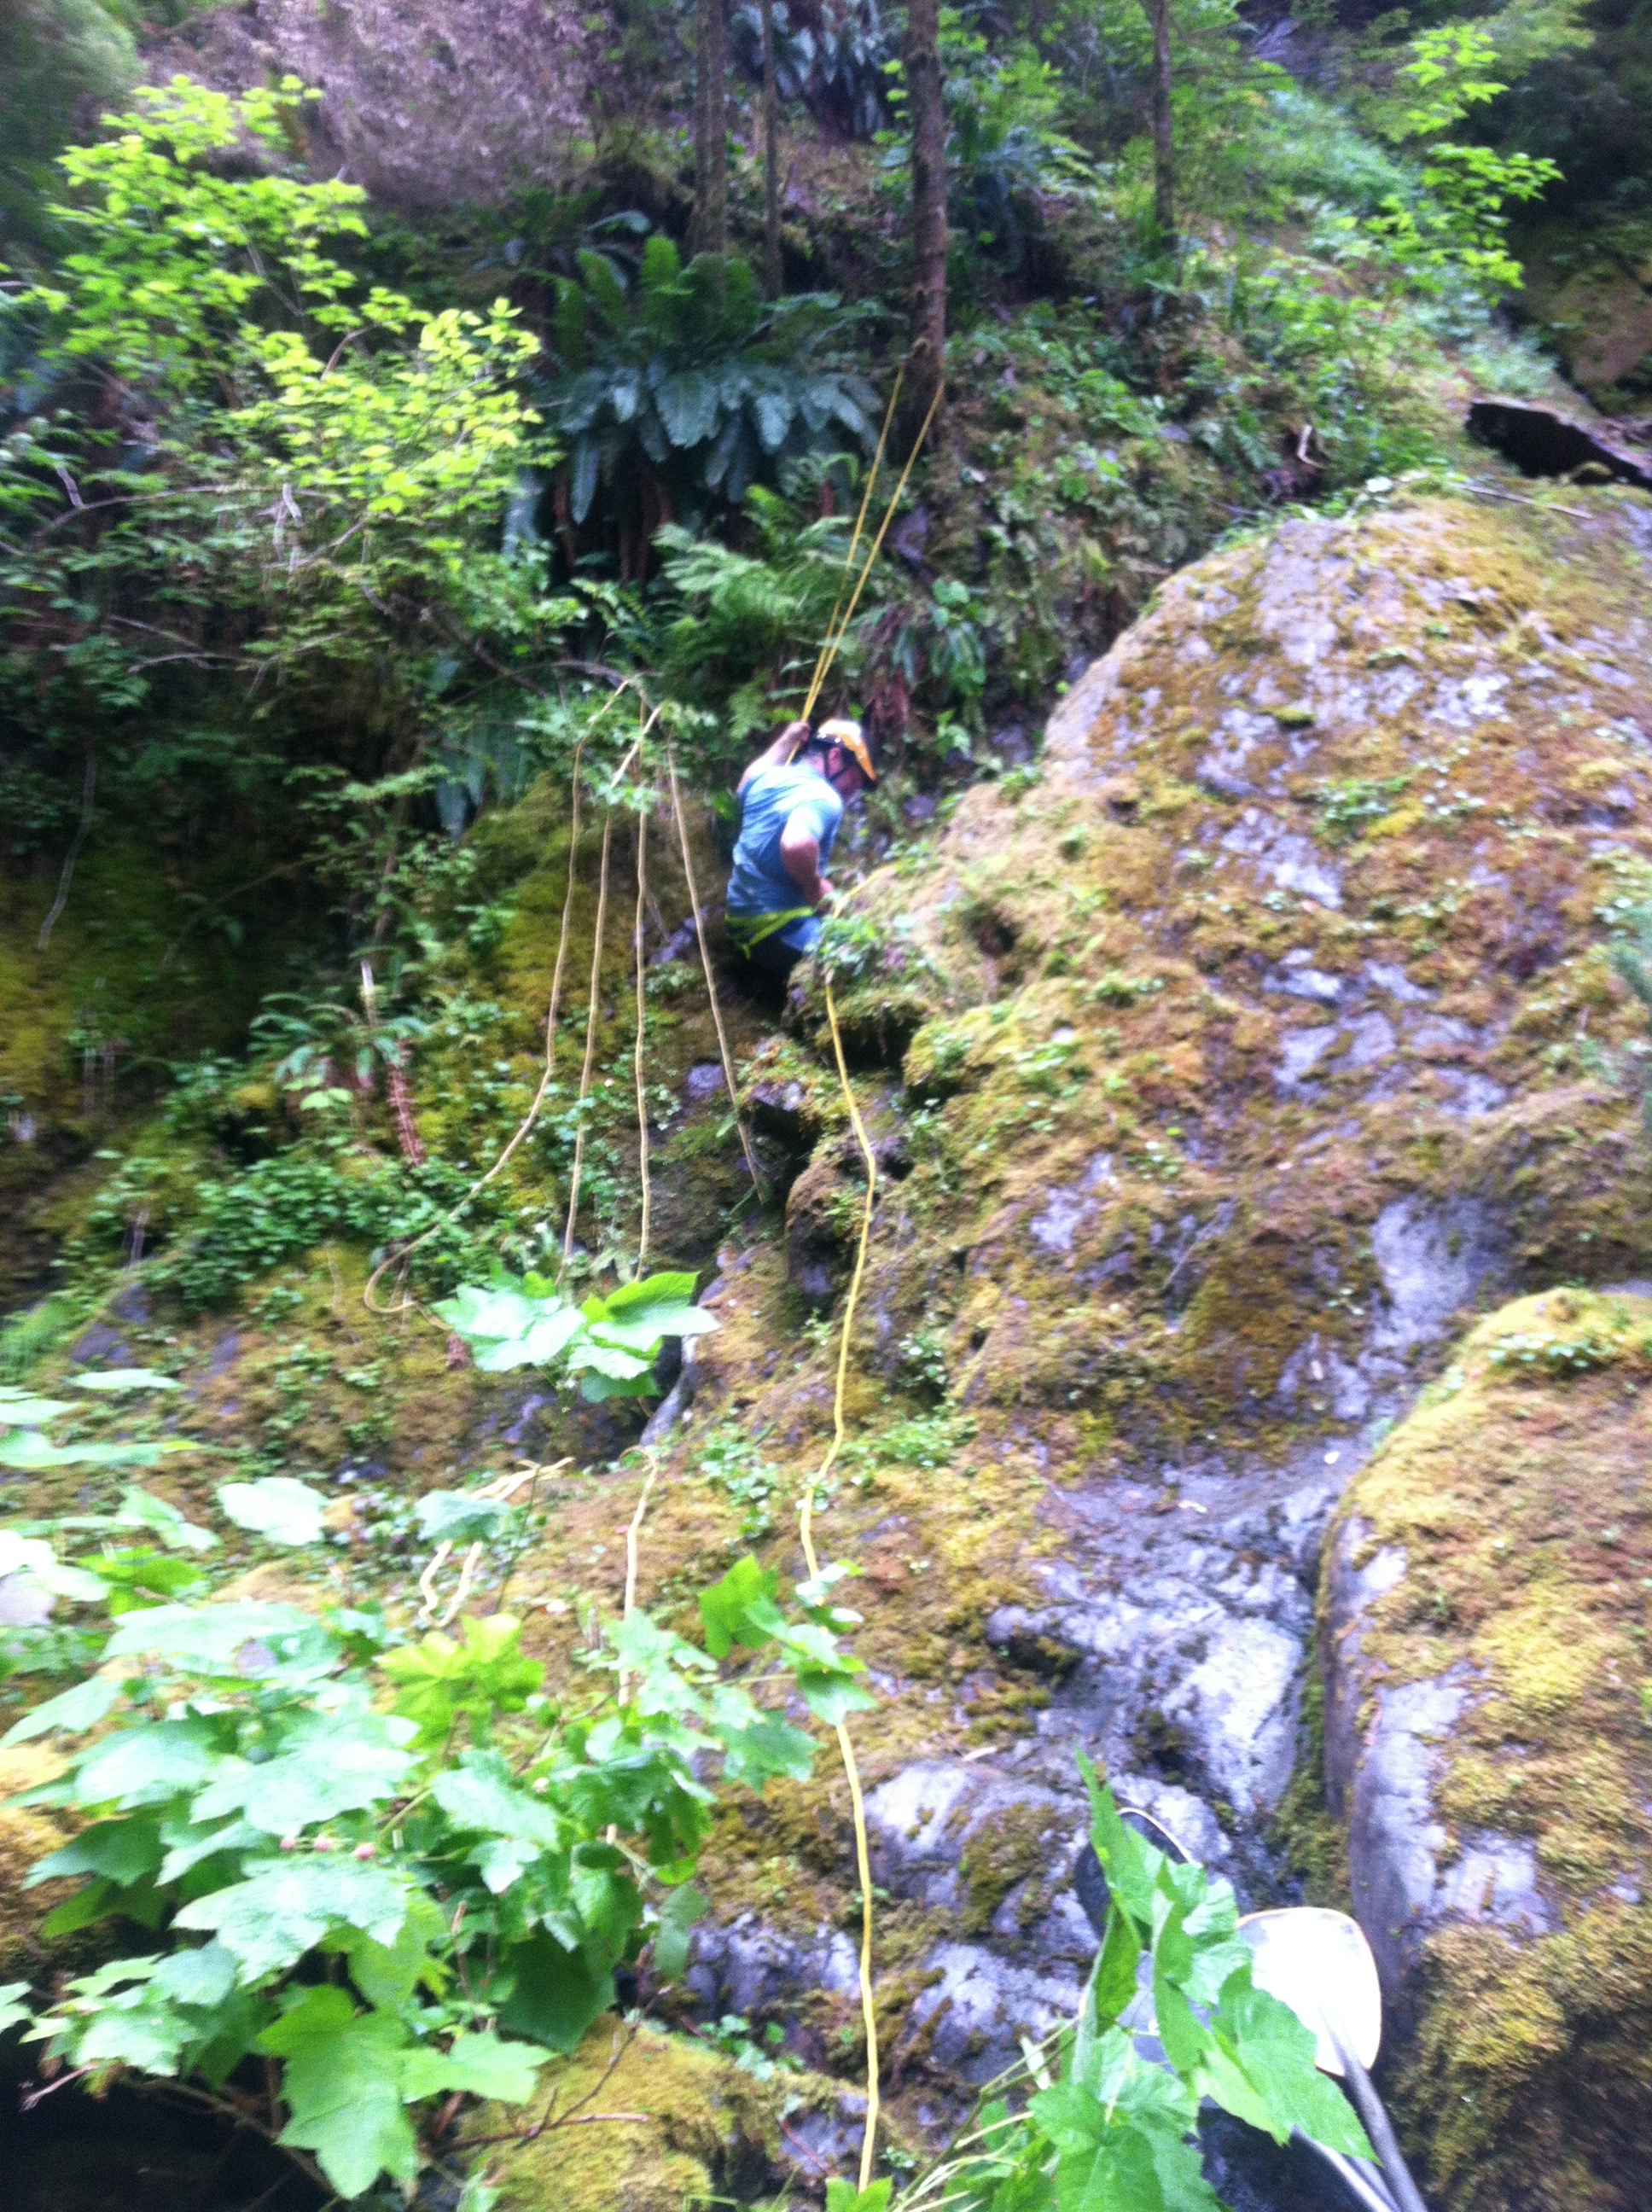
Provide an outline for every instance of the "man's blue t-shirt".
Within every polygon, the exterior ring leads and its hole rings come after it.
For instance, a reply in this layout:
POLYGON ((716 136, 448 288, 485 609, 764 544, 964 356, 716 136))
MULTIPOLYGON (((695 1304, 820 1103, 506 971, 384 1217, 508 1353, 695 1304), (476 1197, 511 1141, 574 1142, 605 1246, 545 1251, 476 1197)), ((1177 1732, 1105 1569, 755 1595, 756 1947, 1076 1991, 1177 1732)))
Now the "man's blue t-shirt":
MULTIPOLYGON (((742 822, 728 890, 727 909, 731 915, 756 916, 794 909, 805 904, 803 891, 784 866, 780 848, 784 827, 793 814, 801 813, 818 841, 820 868, 823 872, 844 810, 843 800, 824 776, 808 766, 790 765, 761 769, 751 778, 742 796, 742 822)), ((821 919, 809 914, 774 933, 776 941, 807 954, 821 935, 821 919)))

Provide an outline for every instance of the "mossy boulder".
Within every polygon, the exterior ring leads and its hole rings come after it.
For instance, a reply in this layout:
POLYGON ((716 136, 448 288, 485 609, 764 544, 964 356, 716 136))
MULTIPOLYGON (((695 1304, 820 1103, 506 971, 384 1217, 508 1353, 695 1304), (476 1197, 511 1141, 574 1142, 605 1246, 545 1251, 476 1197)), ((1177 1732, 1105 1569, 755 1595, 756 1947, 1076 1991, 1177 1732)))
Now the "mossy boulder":
POLYGON ((1376 1947, 1400 2050, 1399 2093, 1443 2201, 1463 2212, 1613 2212, 1643 2201, 1652 2107, 1652 1736, 1648 1730, 1647 1595, 1652 1588, 1652 1498, 1647 1490, 1647 1417, 1652 1403, 1652 1297, 1560 1291, 1515 1302, 1483 1322, 1341 1501, 1327 1554, 1322 1606, 1327 1698, 1326 1766, 1333 1812, 1346 1821, 1354 1905, 1376 1947))
MULTIPOLYGON (((1083 1824, 1075 1747, 1169 1818, 1258 1902, 1278 1901, 1326 1853, 1291 1776, 1310 1753, 1315 1580, 1328 1516, 1383 1432, 1438 1373, 1465 1319, 1527 1285, 1652 1274, 1652 1188, 1633 1073, 1645 1018, 1613 969, 1613 946, 1652 890, 1652 633, 1638 580, 1642 507, 1632 492, 1568 489, 1567 507, 1403 499, 1345 519, 1296 519, 1188 569, 1056 709, 1039 768, 969 793, 927 855, 906 855, 859 887, 849 916, 865 940, 900 944, 933 1010, 905 1051, 898 1099, 881 1075, 856 1078, 872 1116, 899 1113, 908 1173, 883 1181, 848 1371, 847 1437, 816 1540, 863 1569, 859 1645, 885 1695, 856 1728, 891 1897, 878 1938, 894 2047, 914 2082, 983 2069, 1084 1970, 1070 1893, 962 1865, 983 1821, 1068 1837, 1083 1824), (963 1775, 914 1863, 908 1802, 921 1778, 963 1775)), ((803 1334, 777 1224, 731 1239, 744 1269, 725 1333, 703 1345, 699 1399, 671 1465, 691 1483, 701 1438, 736 1427, 761 1443, 779 1494, 800 1495, 830 1437, 833 1346, 803 1334)), ((762 1813, 719 1844, 716 1910, 822 1917, 821 1888, 762 1813)), ((835 1127, 793 1190, 841 1295, 857 1188, 835 1127)), ((854 1883, 840 1793, 812 1788, 832 1849, 833 1917, 854 1883)), ((820 984, 805 975, 803 1032, 818 1036, 820 984)), ((774 1510, 774 1564, 795 1559, 787 1522, 774 1510)))

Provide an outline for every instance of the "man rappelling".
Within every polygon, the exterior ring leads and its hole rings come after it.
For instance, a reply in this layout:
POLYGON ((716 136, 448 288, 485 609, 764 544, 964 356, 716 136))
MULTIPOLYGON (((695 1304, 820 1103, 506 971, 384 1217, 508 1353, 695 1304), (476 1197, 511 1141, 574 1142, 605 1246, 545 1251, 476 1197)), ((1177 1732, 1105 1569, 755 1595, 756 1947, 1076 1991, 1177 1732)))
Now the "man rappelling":
POLYGON ((812 732, 806 720, 793 721, 745 770, 737 787, 743 813, 727 897, 727 928, 734 945, 756 968, 783 981, 799 960, 812 951, 822 933, 819 910, 832 896, 833 886, 823 872, 847 805, 877 780, 872 757, 859 722, 837 717, 812 732))

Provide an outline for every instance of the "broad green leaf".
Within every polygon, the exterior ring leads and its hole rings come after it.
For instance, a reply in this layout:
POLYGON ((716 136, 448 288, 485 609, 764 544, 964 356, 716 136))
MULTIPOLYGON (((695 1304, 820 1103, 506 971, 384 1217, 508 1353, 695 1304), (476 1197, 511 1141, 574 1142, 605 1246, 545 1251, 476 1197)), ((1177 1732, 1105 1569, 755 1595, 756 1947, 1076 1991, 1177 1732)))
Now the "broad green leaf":
POLYGON ((48 1942, 117 1915, 152 1930, 159 1927, 165 1914, 165 1902, 152 1882, 143 1880, 125 1887, 100 1878, 91 1882, 49 1913, 40 1925, 39 1935, 48 1942))
POLYGON ((1154 1893, 1161 1868, 1166 1864, 1165 1855, 1139 1838, 1121 1821, 1111 1790, 1098 1780, 1092 1765, 1081 1752, 1078 1759, 1090 1793, 1092 1810, 1092 1840, 1113 1895, 1137 1925, 1139 1934, 1146 1935, 1152 1925, 1154 1893))
POLYGON ((253 1866, 244 1881, 186 1904, 176 1916, 176 1926, 213 1932, 240 1963, 243 1978, 252 1983, 294 1965, 336 1927, 355 1928, 386 1947, 393 1945, 407 1917, 407 1894, 400 1881, 384 1867, 349 1858, 306 1854, 253 1866))
POLYGON ((659 1911, 653 1937, 654 1971, 661 1982, 671 1983, 679 1980, 688 1964, 691 1947, 693 1925, 704 1915, 708 1903, 702 1892, 691 1881, 669 1891, 659 1911))
POLYGON ((440 1989, 446 1972, 430 1955, 430 1945, 441 1942, 447 1923, 435 1901, 416 1890, 409 1895, 407 1920, 392 1944, 381 1944, 358 1931, 350 1931, 342 1943, 352 1980, 367 2004, 378 2009, 396 2010, 404 2004, 422 1982, 440 1989))
POLYGON ((605 1317, 631 1321, 644 1317, 646 1310, 658 1308, 683 1308, 697 1312, 692 1303, 698 1276, 691 1272, 663 1271, 615 1290, 599 1302, 605 1317))
POLYGON ((758 1791, 768 1779, 779 1778, 807 1781, 812 1771, 815 1744, 806 1732, 776 1717, 765 1715, 743 1728, 727 1729, 718 1725, 716 1732, 726 1754, 724 1778, 758 1791))
POLYGON ((154 1984, 179 2004, 204 2008, 215 2007, 225 2002, 237 1984, 236 1960, 220 1944, 213 1941, 203 1947, 180 1949, 162 1959, 155 1969, 154 1984))
POLYGON ((33 2021, 33 2014, 31 2008, 26 2001, 29 1994, 29 1985, 23 1981, 0 1985, 0 2035, 3 2035, 14 2027, 33 2021))
POLYGON ((313 1655, 318 1661, 337 1650, 337 1643, 313 1617, 292 1605, 250 1601, 191 1606, 166 1606, 123 1617, 105 1649, 105 1658, 155 1656, 168 1657, 179 1665, 212 1674, 238 1672, 238 1661, 247 1660, 247 1671, 263 1671, 274 1657, 313 1655))
POLYGON ((1136 1994, 1138 1963, 1143 1948, 1132 1920, 1115 1905, 1109 1911, 1104 1942, 1096 1960, 1090 1987, 1098 2026, 1109 2026, 1117 2019, 1136 1994))
MULTIPOLYGON (((811 1711, 827 1726, 836 1728, 853 1711, 875 1709, 877 1697, 847 1670, 799 1669, 796 1677, 799 1692, 811 1711)), ((863 1673, 865 1669, 856 1662, 855 1674, 863 1673)))
POLYGON ((590 1941, 572 1950, 545 1929, 511 1950, 506 1965, 513 1989, 499 2007, 499 2024, 566 2056, 575 2050, 588 2028, 614 2002, 612 1968, 597 1944, 590 1941))
POLYGON ((726 1657, 737 1643, 756 1650, 771 1639, 773 1631, 754 1626, 750 1618, 750 1607, 762 1601, 773 1601, 778 1589, 778 1573, 762 1569, 754 1556, 749 1555, 735 1563, 720 1581, 701 1593, 699 1604, 706 1636, 706 1649, 715 1660, 726 1657))
POLYGON ((561 1839, 561 1825, 553 1809, 519 1787, 504 1759, 495 1753, 472 1750, 463 1754, 459 1765, 438 1774, 431 1786, 431 1795, 457 1828, 513 1838, 537 1848, 555 1849, 561 1839))
POLYGON ((96 1370, 69 1377, 71 1386, 82 1390, 116 1395, 149 1390, 176 1391, 181 1387, 175 1378, 148 1369, 132 1368, 96 1370))
POLYGON ((123 1692, 120 1680, 99 1673, 36 1707, 13 1725, 0 1741, 0 1750, 57 1731, 78 1735, 95 1726, 112 1710, 123 1692))
POLYGON ((34 1428, 22 1428, 0 1436, 0 1467, 26 1472, 76 1465, 106 1467, 125 1465, 154 1466, 172 1448, 160 1443, 83 1443, 57 1446, 47 1443, 34 1428))
POLYGON ((893 2185, 888 2179, 874 2182, 864 2191, 859 2191, 854 2182, 835 2176, 826 2185, 826 2212, 889 2212, 893 2185))
POLYGON ((592 1322, 589 1330, 593 1341, 652 1358, 666 1337, 693 1338, 715 1332, 719 1325, 713 1316, 693 1305, 681 1305, 645 1310, 638 1316, 592 1322))
POLYGON ((210 1783, 195 1801, 192 1818, 203 1823, 238 1814, 249 1824, 270 1835, 288 1836, 349 1811, 363 1809, 392 1798, 414 1764, 413 1754, 385 1740, 385 1724, 373 1717, 338 1729, 331 1741, 325 1726, 305 1733, 311 1738, 256 1765, 239 1758, 220 1759, 210 1783))
MULTIPOLYGON (((101 1990, 91 2014, 77 2022, 72 2052, 76 2064, 91 2069, 120 2064, 146 2074, 171 2076, 181 2072, 184 2053, 197 2037, 200 2025, 148 1976, 127 1987, 101 1990)), ((159 1960, 128 1962, 155 1971, 159 1960)))
POLYGON ((343 2198, 361 2197, 384 2172, 404 2185, 416 2179, 419 2163, 416 2139, 404 2112, 400 2075, 409 2031, 397 2016, 378 2012, 358 2014, 343 1990, 328 1986, 311 1989, 258 2039, 261 2049, 284 2060, 281 2095, 290 2116, 278 2141, 313 2152, 328 2181, 343 2198))
POLYGON ((110 1613, 114 1619, 136 1609, 178 1597, 205 1582, 202 1571, 190 1563, 148 1546, 97 1553, 81 1564, 104 1583, 110 1613))
POLYGON ((24 1880, 24 1887, 82 1875, 96 1875, 125 1887, 155 1873, 161 1863, 162 1850, 156 1819, 152 1815, 95 1822, 82 1831, 70 1843, 35 1863, 24 1880))
POLYGON ((404 2052, 401 2064, 404 2098, 410 2101, 453 2090, 506 2103, 527 2103, 537 2093, 538 2071, 551 2058, 551 2051, 528 2042, 504 2041, 492 2033, 461 2032, 446 2051, 423 2046, 404 2052))
POLYGON ((82 1757, 71 1784, 72 1801, 85 1805, 115 1803, 129 1808, 160 1804, 202 1785, 210 1771, 216 1755, 216 1735, 210 1723, 203 1718, 151 1722, 103 1739, 82 1757))
POLYGON ((84 1569, 70 1566, 58 1559, 49 1541, 24 1536, 11 1529, 0 1528, 0 1580, 21 1576, 52 1596, 93 1602, 105 1595, 106 1585, 100 1578, 84 1569))
POLYGON ((218 1856, 268 1850, 268 1836, 245 1820, 233 1820, 218 1826, 197 1826, 186 1818, 163 1820, 161 1830, 161 1842, 168 1847, 156 1879, 163 1887, 177 1883, 195 1869, 218 1856))
POLYGON ((516 1510, 503 1500, 483 1498, 472 1493, 439 1490, 425 1493, 416 1501, 416 1514, 421 1535, 427 1543, 493 1541, 517 1519, 516 1510))
POLYGON ((1350 2104, 1315 2065, 1316 2037, 1284 2002, 1253 1984, 1248 1963, 1230 1978, 1212 2022, 1211 2047, 1204 2057, 1200 2078, 1204 2087, 1224 2107, 1285 2141, 1296 2127, 1330 2148, 1369 2160, 1371 2148, 1350 2104))
POLYGON ((323 1495, 296 1478, 273 1475, 250 1483, 232 1483, 221 1486, 216 1493, 222 1511, 238 1526, 278 1545, 299 1548, 319 1541, 325 1533, 323 1517, 327 1502, 323 1495))
POLYGON ((54 1401, 8 1386, 0 1387, 0 1427, 39 1428, 66 1414, 83 1410, 74 1401, 54 1401))
POLYGON ((1043 2133, 1064 2154, 1100 2143, 1109 2130, 1107 2113, 1091 2091, 1076 2083, 1063 2082, 1037 2094, 1030 2100, 1029 2110, 1043 2133))

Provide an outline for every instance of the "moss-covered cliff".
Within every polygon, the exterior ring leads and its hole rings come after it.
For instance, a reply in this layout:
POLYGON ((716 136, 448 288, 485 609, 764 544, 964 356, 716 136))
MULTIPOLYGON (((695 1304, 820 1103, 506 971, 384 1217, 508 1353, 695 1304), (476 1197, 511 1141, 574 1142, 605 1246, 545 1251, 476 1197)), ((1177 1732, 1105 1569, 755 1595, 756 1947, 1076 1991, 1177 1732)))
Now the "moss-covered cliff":
POLYGON ((1645 1483, 1645 1387, 1652 1368, 1652 1308, 1644 1296, 1559 1291, 1515 1302, 1481 1323, 1456 1350, 1443 1376, 1348 1491, 1333 1535, 1325 1594, 1332 1699, 1327 1761, 1338 1811, 1348 1820, 1355 1904, 1378 1944, 1390 1990, 1413 2025, 1400 2090, 1443 2198, 1454 2206, 1618 2208, 1640 2202, 1652 2097, 1645 2054, 1652 2003, 1652 1926, 1645 1898, 1652 1825, 1644 1651, 1652 1547, 1645 1483))

